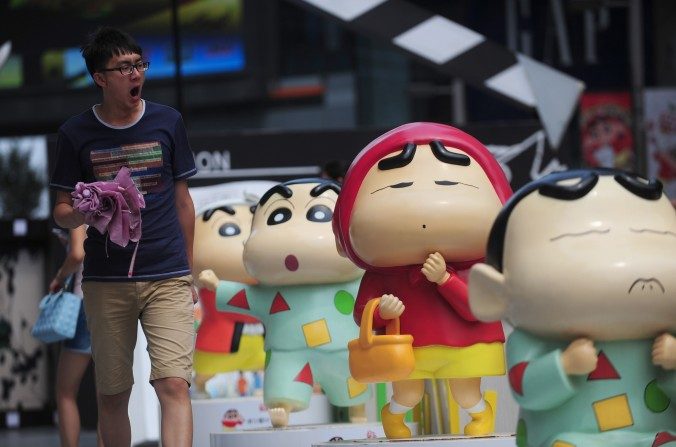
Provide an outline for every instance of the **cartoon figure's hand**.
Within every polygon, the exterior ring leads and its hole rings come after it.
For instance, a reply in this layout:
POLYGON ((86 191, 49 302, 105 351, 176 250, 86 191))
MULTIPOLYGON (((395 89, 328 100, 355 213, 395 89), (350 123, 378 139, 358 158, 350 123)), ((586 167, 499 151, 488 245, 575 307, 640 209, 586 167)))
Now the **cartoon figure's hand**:
POLYGON ((652 353, 652 360, 654 364, 668 370, 676 370, 676 339, 672 334, 665 333, 658 337, 653 344, 652 353))
POLYGON ((444 257, 438 252, 429 255, 421 270, 428 280, 428 281, 436 283, 440 285, 446 282, 450 275, 446 270, 446 263, 444 257))
POLYGON ((379 311, 380 317, 386 320, 393 319, 400 316, 403 312, 405 308, 404 304, 396 296, 389 294, 385 294, 380 298, 379 311))
POLYGON ((219 280, 215 273, 211 270, 204 270, 199 274, 198 281, 201 285, 209 290, 214 291, 216 290, 218 286, 219 280))
POLYGON ((597 366, 598 358, 597 351, 592 341, 585 338, 580 338, 572 342, 561 355, 562 362, 564 371, 570 375, 583 375, 588 374, 595 370, 597 366))

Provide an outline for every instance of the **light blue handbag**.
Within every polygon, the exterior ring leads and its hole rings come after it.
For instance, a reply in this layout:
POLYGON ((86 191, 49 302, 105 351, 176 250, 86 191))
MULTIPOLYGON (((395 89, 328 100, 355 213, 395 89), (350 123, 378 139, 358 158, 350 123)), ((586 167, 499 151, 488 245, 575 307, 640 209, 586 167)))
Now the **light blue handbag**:
POLYGON ((62 289, 55 293, 51 293, 43 297, 39 305, 40 312, 31 332, 34 337, 46 343, 50 343, 67 339, 72 338, 75 334, 82 298, 75 294, 66 291, 70 278, 62 289))

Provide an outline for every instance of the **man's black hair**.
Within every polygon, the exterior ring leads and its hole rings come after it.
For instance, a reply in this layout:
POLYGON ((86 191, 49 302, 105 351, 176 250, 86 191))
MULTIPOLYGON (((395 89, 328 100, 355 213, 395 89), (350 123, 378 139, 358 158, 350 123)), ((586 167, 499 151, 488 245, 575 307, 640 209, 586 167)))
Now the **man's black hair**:
POLYGON ((112 57, 117 56, 136 53, 142 56, 142 49, 130 35, 116 28, 105 26, 99 28, 89 36, 88 42, 81 47, 81 52, 86 64, 89 73, 93 77, 94 73, 106 67, 106 65, 112 57))
POLYGON ((513 196, 508 200, 494 222, 489 235, 486 257, 486 263, 502 273, 503 267, 504 242, 508 221, 517 204, 532 193, 537 191, 544 196, 567 201, 577 200, 585 196, 593 189, 601 175, 607 176, 612 175, 619 184, 631 193, 647 200, 658 200, 662 194, 662 183, 654 178, 649 181, 635 174, 615 169, 597 168, 572 170, 553 173, 527 184, 515 192, 513 196), (561 185, 561 181, 578 178, 580 182, 570 185, 561 185))

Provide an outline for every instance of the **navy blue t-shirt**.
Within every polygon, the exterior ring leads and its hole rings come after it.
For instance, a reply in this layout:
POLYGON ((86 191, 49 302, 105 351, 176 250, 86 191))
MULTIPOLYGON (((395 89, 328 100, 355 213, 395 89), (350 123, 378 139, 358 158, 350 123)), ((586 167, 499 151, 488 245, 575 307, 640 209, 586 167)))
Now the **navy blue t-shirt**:
POLYGON ((124 248, 110 241, 93 227, 88 228, 85 250, 83 281, 146 281, 182 276, 190 273, 183 236, 174 202, 175 195, 174 182, 188 178, 197 172, 181 115, 170 107, 144 101, 144 110, 140 120, 128 126, 113 127, 100 120, 93 108, 73 117, 60 127, 58 134, 56 163, 50 183, 51 188, 72 192, 77 182, 109 181, 114 179, 121 167, 128 167, 137 186, 144 196, 146 208, 142 210, 142 231, 132 277, 127 276, 136 243, 131 242, 124 248))

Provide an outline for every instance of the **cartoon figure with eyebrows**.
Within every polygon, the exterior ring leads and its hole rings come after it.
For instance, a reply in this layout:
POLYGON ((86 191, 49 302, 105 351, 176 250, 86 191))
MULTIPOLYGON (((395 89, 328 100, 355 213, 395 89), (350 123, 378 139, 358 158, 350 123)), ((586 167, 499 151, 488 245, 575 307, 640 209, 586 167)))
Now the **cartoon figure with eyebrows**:
POLYGON ((676 216, 658 181, 649 181, 618 170, 578 170, 552 174, 527 185, 515 193, 496 220, 490 235, 486 264, 475 265, 470 274, 470 306, 475 315, 482 319, 506 318, 515 328, 507 343, 507 357, 512 394, 521 407, 517 431, 517 445, 523 447, 676 446, 676 257, 676 216))
MULTIPOLYGON (((200 288, 199 295, 202 317, 197 333, 193 363, 195 374, 195 389, 194 396, 205 396, 205 384, 214 374, 235 371, 263 370, 266 353, 263 348, 263 328, 260 322, 254 318, 237 313, 217 312, 216 307, 216 297, 214 292, 205 288, 200 288)), ((240 197, 232 197, 209 204, 205 210, 200 210, 196 216, 193 255, 193 269, 196 277, 202 270, 211 269, 220 278, 247 284, 257 284, 257 281, 246 272, 242 258, 244 243, 250 234, 253 215, 253 203, 247 203, 243 193, 240 197)))
POLYGON ((412 434, 404 422, 404 414, 422 399, 425 378, 448 378, 453 397, 472 417, 464 429, 466 435, 482 435, 493 431, 495 416, 489 403, 484 400, 480 386, 482 376, 504 374, 503 330, 500 322, 486 323, 478 321, 470 311, 467 299, 467 277, 469 267, 483 259, 488 233, 493 220, 512 191, 499 165, 483 145, 466 133, 445 125, 430 123, 413 123, 398 127, 373 141, 355 159, 348 172, 337 204, 333 222, 335 235, 342 250, 352 261, 367 271, 361 283, 354 313, 355 321, 360 324, 365 305, 370 299, 381 298, 373 319, 374 328, 385 328, 387 320, 400 317, 401 334, 412 334, 416 368, 408 378, 393 383, 393 398, 381 411, 384 430, 388 438, 407 438, 412 434))
POLYGON ((267 353, 264 386, 264 401, 274 427, 287 426, 289 412, 300 411, 308 407, 314 381, 319 382, 333 406, 351 407, 351 421, 365 421, 364 403, 370 395, 367 386, 354 381, 349 372, 347 342, 359 335, 351 316, 362 271, 337 253, 331 226, 333 211, 340 188, 336 182, 323 179, 301 179, 277 185, 264 194, 257 206, 254 215, 251 234, 244 247, 244 262, 247 270, 261 285, 244 285, 236 282, 220 281, 212 271, 201 272, 200 280, 205 286, 216 290, 217 308, 222 311, 245 313, 260 319, 266 328, 265 348, 267 353))

